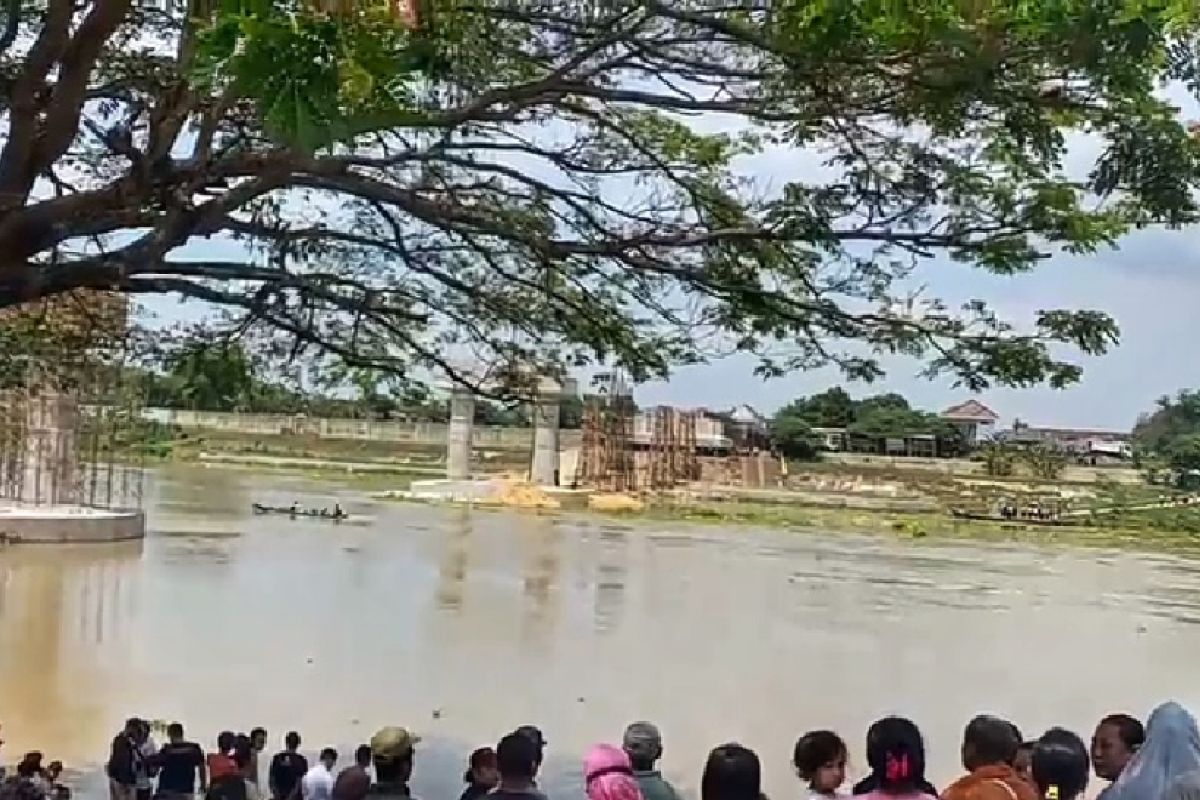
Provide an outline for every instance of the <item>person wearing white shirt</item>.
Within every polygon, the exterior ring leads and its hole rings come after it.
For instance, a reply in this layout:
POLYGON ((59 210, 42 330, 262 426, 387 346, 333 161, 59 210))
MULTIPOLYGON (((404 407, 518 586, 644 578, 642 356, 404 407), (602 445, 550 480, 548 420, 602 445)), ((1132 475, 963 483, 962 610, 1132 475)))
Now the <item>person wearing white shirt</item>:
POLYGON ((303 800, 330 800, 335 780, 332 770, 336 764, 338 756, 335 750, 331 748, 326 748, 320 752, 319 760, 303 777, 301 785, 302 796, 303 800))

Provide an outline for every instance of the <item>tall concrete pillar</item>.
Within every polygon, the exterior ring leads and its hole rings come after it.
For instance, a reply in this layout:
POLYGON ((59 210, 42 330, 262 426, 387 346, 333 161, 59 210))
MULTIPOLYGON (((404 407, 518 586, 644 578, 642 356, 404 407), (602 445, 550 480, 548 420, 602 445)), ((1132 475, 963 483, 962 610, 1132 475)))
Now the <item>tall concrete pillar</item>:
POLYGON ((542 393, 535 399, 532 409, 534 429, 534 440, 531 470, 531 480, 534 484, 544 486, 556 486, 559 482, 559 434, 561 393, 546 394, 542 393))
POLYGON ((459 387, 451 389, 450 404, 450 415, 447 436, 446 478, 452 480, 462 480, 470 477, 471 467, 472 432, 475 408, 475 397, 469 390, 459 387))

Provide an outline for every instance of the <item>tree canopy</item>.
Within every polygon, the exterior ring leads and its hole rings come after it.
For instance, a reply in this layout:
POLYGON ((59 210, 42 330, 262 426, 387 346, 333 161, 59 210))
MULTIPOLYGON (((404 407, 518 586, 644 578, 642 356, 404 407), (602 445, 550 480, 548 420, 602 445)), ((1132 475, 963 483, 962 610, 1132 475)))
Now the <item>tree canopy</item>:
POLYGON ((496 0, 411 0, 402 19, 376 4, 329 0, 193 0, 178 14, 119 0, 7 2, 10 23, 0 36, 0 307, 83 288, 177 295, 222 308, 227 331, 265 330, 285 341, 290 356, 314 347, 355 367, 401 374, 431 368, 465 380, 459 360, 565 366, 602 361, 645 379, 719 352, 752 351, 765 374, 832 364, 857 379, 879 377, 881 354, 921 356, 929 374, 946 373, 969 387, 1071 383, 1081 374, 1058 345, 1100 354, 1118 340, 1115 321, 1096 311, 1047 308, 1026 328, 998 318, 980 298, 958 308, 914 291, 913 266, 940 257, 999 274, 1024 272, 1055 252, 1087 253, 1111 244, 1132 226, 1192 222, 1198 148, 1177 112, 1155 94, 1164 78, 1196 84, 1196 4, 1182 0, 913 0, 903 3, 851 0, 701 6, 668 2, 545 4, 496 0), (827 169, 768 194, 740 170, 748 155, 784 160, 801 151, 821 156, 827 169), (1069 175, 1064 164, 1070 130, 1096 137, 1099 155, 1088 174, 1069 175))
POLYGON ((956 427, 936 414, 913 409, 904 397, 893 392, 854 400, 840 387, 834 387, 823 392, 793 401, 779 410, 772 419, 772 434, 777 444, 786 455, 803 458, 816 450, 812 428, 844 428, 848 434, 873 439, 922 435, 936 436, 939 454, 950 455, 962 449, 961 435, 956 427))
MULTIPOLYGON (((1163 457, 1172 462, 1188 460, 1187 453, 1191 451, 1194 443, 1190 437, 1200 435, 1200 390, 1182 390, 1173 398, 1164 396, 1157 401, 1155 410, 1142 416, 1134 427, 1133 438, 1135 446, 1140 453, 1163 457)), ((1181 469, 1193 469, 1193 466, 1175 466, 1181 469)))

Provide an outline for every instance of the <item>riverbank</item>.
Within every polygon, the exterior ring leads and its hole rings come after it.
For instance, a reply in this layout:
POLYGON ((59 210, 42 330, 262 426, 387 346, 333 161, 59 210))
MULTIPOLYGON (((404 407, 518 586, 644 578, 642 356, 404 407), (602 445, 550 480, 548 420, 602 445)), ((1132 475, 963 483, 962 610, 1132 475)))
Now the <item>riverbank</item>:
MULTIPOLYGON (((894 461, 884 464, 824 463, 794 466, 783 489, 749 490, 707 486, 673 493, 646 496, 585 512, 632 519, 673 520, 722 525, 757 526, 890 535, 910 539, 926 538, 1071 544, 1173 552, 1200 550, 1200 510, 1193 508, 1137 508, 1174 494, 1160 487, 1112 481, 1081 483, 1076 481, 983 477, 909 468, 894 461), (1048 527, 996 520, 965 520, 951 517, 951 508, 979 511, 994 508, 999 498, 1011 498, 1022 504, 1048 500, 1081 517, 1077 526, 1048 527)), ((274 436, 252 443, 242 438, 217 436, 189 442, 172 460, 220 470, 293 475, 373 495, 407 490, 413 482, 439 477, 445 471, 437 453, 395 449, 394 443, 333 442, 274 436)), ((495 453, 481 465, 494 475, 519 473, 522 466, 511 453, 495 453)), ((580 511, 588 505, 585 494, 566 504, 580 511)), ((501 505, 549 506, 525 500, 501 505)))

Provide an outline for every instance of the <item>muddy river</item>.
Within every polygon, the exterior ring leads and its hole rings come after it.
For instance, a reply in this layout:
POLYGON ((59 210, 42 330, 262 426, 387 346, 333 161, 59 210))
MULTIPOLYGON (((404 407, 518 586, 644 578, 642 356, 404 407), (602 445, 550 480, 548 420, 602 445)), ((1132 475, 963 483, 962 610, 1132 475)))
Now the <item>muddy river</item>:
POLYGON ((0 719, 8 762, 31 747, 94 771, 120 721, 131 714, 184 721, 190 736, 209 746, 219 729, 267 726, 273 750, 287 729, 302 731, 306 749, 334 744, 346 755, 380 724, 405 724, 423 735, 414 784, 423 800, 456 797, 465 753, 520 724, 536 721, 550 740, 546 780, 552 799, 576 797, 578 756, 593 741, 616 740, 627 722, 644 717, 659 723, 666 741, 665 772, 691 793, 708 748, 732 739, 756 748, 764 760, 767 793, 776 798, 798 795, 787 761, 796 735, 812 727, 834 727, 850 741, 853 774, 862 774, 862 735, 872 718, 892 712, 911 715, 928 735, 932 776, 940 783, 955 774, 960 726, 980 710, 1009 716, 1030 736, 1056 722, 1087 732, 1109 710, 1145 711, 1162 697, 1200 706, 1200 564, 1164 557, 991 545, 980 546, 663 523, 628 523, 377 503, 327 485, 220 470, 179 470, 157 475, 145 543, 65 549, 10 549, 0 554, 0 719), (320 506, 336 502, 369 521, 344 525, 249 516, 250 502, 320 506))

